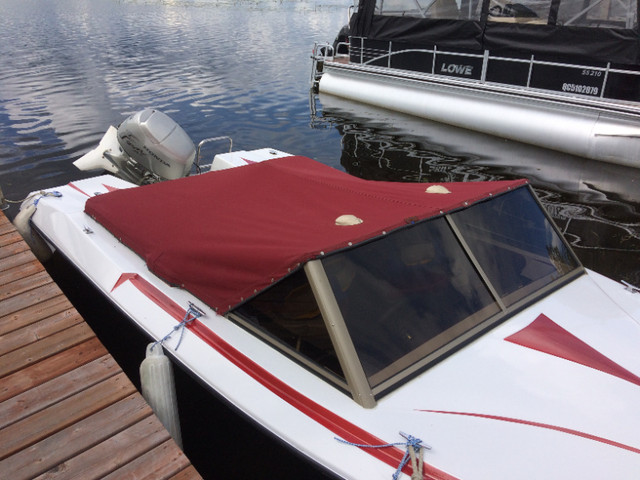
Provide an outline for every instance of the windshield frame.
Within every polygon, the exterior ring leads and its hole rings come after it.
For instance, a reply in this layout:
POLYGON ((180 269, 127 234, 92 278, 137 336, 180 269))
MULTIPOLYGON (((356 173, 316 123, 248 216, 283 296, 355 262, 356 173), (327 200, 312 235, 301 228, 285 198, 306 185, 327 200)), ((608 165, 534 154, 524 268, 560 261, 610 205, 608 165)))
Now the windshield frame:
MULTIPOLYGON (((325 368, 300 354, 268 332, 264 332, 243 318, 240 311, 230 313, 229 317, 249 330, 342 391, 348 392, 357 403, 366 408, 374 408, 377 400, 474 340, 528 306, 585 273, 584 268, 529 185, 524 185, 466 207, 419 222, 421 224, 443 219, 459 243, 462 251, 472 263, 476 273, 490 290, 495 302, 485 305, 484 309, 498 305, 497 312, 483 315, 482 309, 456 323, 441 332, 447 339, 444 343, 436 341, 436 348, 430 348, 427 341, 405 354, 376 374, 374 381, 367 375, 342 313, 323 261, 374 242, 383 241, 395 232, 389 232, 366 243, 336 252, 307 262, 303 269, 316 301, 345 378, 328 373, 325 368), (511 302, 505 302, 492 284, 489 272, 485 271, 476 258, 455 220, 457 213, 487 202, 491 202, 522 189, 527 189, 546 223, 566 250, 574 266, 568 271, 559 272, 559 277, 546 282, 544 286, 531 289, 511 302)), ((402 226, 397 232, 406 228, 402 226)))
MULTIPOLYGON (((456 220, 456 214, 468 208, 462 209, 423 221, 432 222, 440 218, 444 218, 483 282, 489 289, 499 308, 497 312, 485 316, 480 310, 441 333, 448 340, 434 349, 429 348, 430 340, 411 351, 374 375, 367 377, 361 366, 361 360, 351 340, 348 349, 337 353, 344 365, 359 365, 358 371, 356 383, 347 376, 347 381, 355 398, 379 398, 477 338, 490 329, 503 322, 531 304, 585 273, 584 268, 529 185, 526 185, 467 207, 472 208, 477 205, 495 201, 501 196, 516 192, 521 189, 527 189, 533 202, 542 216, 543 220, 567 251, 574 266, 568 271, 558 273, 558 278, 552 279, 536 280, 516 291, 517 295, 511 294, 507 296, 499 292, 491 280, 491 274, 484 269, 469 245, 456 220)), ((327 325, 339 325, 344 334, 349 334, 333 291, 328 293, 323 290, 331 285, 325 285, 327 275, 322 264, 322 260, 314 260, 310 264, 321 264, 313 268, 322 269, 323 275, 323 283, 315 286, 311 281, 314 292, 321 292, 322 298, 329 298, 333 306, 323 313, 327 325)), ((490 312, 493 304, 484 306, 484 310, 490 312)))

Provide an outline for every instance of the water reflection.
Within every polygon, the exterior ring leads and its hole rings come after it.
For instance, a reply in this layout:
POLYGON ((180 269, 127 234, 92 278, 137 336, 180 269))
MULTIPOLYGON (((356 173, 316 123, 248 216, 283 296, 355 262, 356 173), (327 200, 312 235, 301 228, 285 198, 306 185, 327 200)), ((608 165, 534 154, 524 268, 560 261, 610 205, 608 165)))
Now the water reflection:
POLYGON ((273 147, 313 156, 318 149, 326 159, 327 147, 317 148, 324 135, 303 138, 308 132, 308 92, 312 43, 339 29, 344 22, 346 7, 341 0, 249 1, 184 0, 180 1, 91 0, 60 0, 52 3, 38 0, 6 0, 0 3, 0 170, 3 192, 10 198, 19 198, 32 190, 59 185, 84 175, 70 164, 97 143, 109 125, 116 125, 126 116, 145 107, 158 107, 173 117, 196 143, 207 136, 230 135, 239 148, 273 147))
POLYGON ((640 170, 572 156, 436 123, 325 95, 319 95, 311 108, 316 110, 311 122, 314 127, 334 126, 341 135, 341 165, 350 173, 366 179, 417 182, 479 181, 527 177, 544 205, 569 241, 585 266, 616 279, 623 279, 635 284, 640 282, 640 170))

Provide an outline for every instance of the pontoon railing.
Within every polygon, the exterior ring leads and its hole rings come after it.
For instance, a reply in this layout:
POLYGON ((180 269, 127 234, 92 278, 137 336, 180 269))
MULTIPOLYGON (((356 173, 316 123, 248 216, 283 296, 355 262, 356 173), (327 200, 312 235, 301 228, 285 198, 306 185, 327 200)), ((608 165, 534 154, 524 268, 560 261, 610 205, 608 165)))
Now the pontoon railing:
MULTIPOLYGON (((630 76, 634 83, 640 81, 640 71, 616 68, 612 68, 610 62, 603 66, 586 65, 547 61, 536 59, 535 54, 527 58, 516 58, 492 55, 489 50, 479 53, 466 53, 443 50, 436 48, 410 48, 393 50, 398 46, 391 41, 387 42, 386 48, 380 48, 380 42, 374 47, 366 46, 366 39, 361 37, 350 37, 349 43, 341 44, 348 47, 350 62, 365 65, 393 68, 393 58, 402 55, 420 53, 432 55, 430 65, 422 65, 422 69, 415 72, 443 76, 451 76, 477 82, 481 84, 492 83, 498 83, 515 85, 527 89, 560 91, 573 95, 578 94, 600 99, 609 98, 606 94, 612 74, 630 76), (480 74, 473 77, 468 77, 437 71, 438 62, 447 57, 476 59, 481 66, 480 74), (491 81, 487 76, 491 62, 505 62, 512 65, 523 64, 528 65, 528 73, 518 82, 508 83, 501 81, 491 81), (533 77, 536 67, 548 67, 568 69, 574 77, 584 81, 569 80, 560 82, 556 89, 533 84, 533 77)), ((314 71, 314 81, 318 81, 323 72, 314 71)), ((325 55, 321 61, 332 60, 329 55, 325 55)), ((624 98, 624 100, 640 101, 640 98, 624 98)), ((406 70, 404 66, 400 69, 406 70)))
POLYGON ((312 85, 316 85, 322 75, 323 65, 326 60, 330 60, 334 58, 334 49, 331 44, 325 43, 315 42, 313 48, 311 57, 312 61, 311 80, 312 85))

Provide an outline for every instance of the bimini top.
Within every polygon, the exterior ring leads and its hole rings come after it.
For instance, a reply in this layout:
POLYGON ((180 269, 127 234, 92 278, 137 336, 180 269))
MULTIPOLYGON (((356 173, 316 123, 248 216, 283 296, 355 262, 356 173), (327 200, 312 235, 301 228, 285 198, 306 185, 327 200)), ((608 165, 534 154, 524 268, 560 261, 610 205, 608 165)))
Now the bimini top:
POLYGON ((440 186, 362 180, 304 157, 292 156, 131 189, 125 189, 89 198, 84 210, 145 260, 150 271, 169 283, 186 289, 220 313, 225 313, 300 267, 307 261, 359 244, 421 220, 464 207, 523 184, 526 180, 462 183, 450 183, 440 186))

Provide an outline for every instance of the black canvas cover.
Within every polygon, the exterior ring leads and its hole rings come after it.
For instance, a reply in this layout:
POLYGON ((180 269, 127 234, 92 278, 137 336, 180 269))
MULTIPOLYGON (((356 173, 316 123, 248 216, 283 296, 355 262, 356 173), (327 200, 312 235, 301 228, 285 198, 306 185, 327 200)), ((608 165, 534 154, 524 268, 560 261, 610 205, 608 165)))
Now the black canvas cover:
POLYGON ((613 12, 614 4, 609 7, 607 21, 594 21, 598 8, 603 8, 600 1, 593 3, 564 0, 572 8, 582 8, 582 16, 573 14, 569 7, 563 9, 563 0, 550 0, 550 8, 537 15, 529 11, 520 4, 505 4, 514 17, 492 16, 489 10, 493 0, 484 0, 481 13, 453 18, 432 18, 428 16, 394 13, 381 14, 376 8, 376 0, 361 0, 358 10, 351 18, 351 36, 365 38, 369 41, 380 40, 423 46, 423 48, 442 47, 460 49, 475 52, 488 50, 495 54, 503 53, 511 55, 525 54, 553 58, 569 62, 600 62, 627 65, 638 65, 640 61, 640 46, 637 23, 637 15, 633 15, 633 10, 628 10, 627 15, 631 14, 631 22, 621 17, 618 11, 613 12), (531 14, 528 19, 523 12, 531 14))
POLYGON ((406 43, 452 48, 481 51, 483 47, 483 30, 479 21, 465 21, 446 19, 423 19, 412 17, 401 17, 374 15, 372 19, 366 36, 373 39, 406 43))
POLYGON ((556 56, 562 58, 582 58, 588 61, 610 62, 631 65, 639 64, 639 53, 638 34, 635 30, 619 29, 609 29, 581 27, 569 27, 546 25, 506 24, 488 22, 485 26, 482 45, 496 55, 502 52, 526 51, 532 54, 547 56, 556 56))

